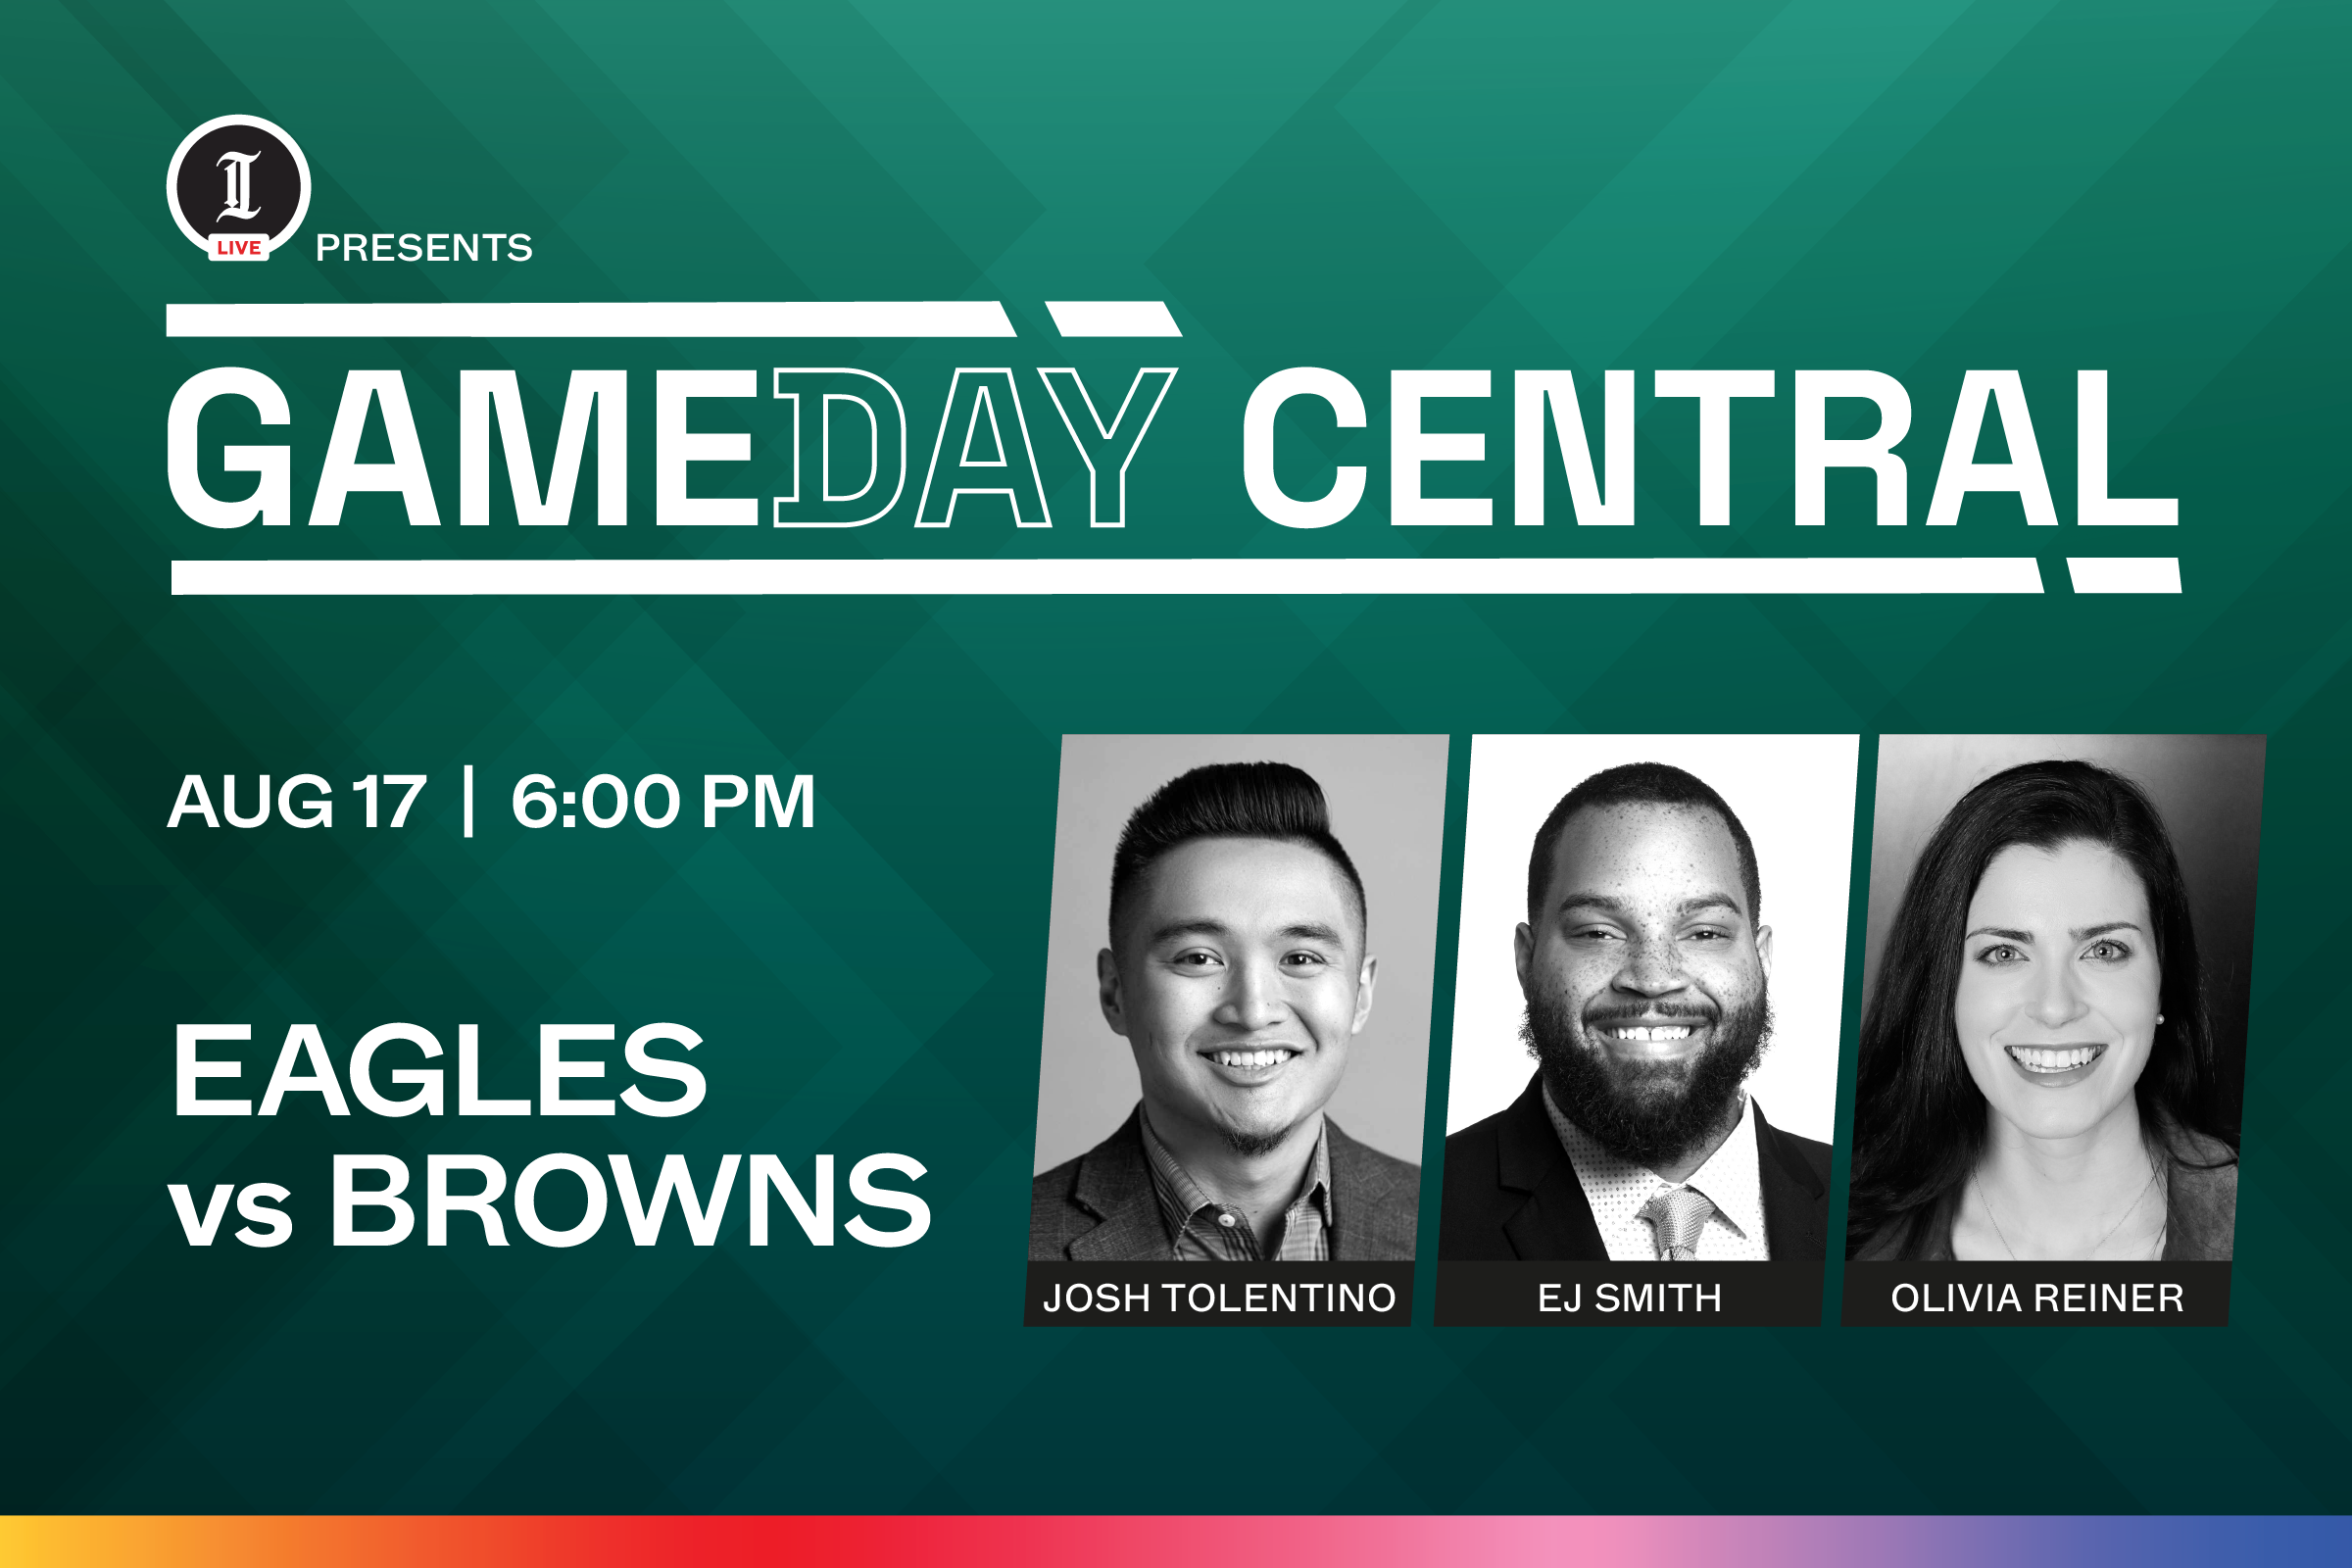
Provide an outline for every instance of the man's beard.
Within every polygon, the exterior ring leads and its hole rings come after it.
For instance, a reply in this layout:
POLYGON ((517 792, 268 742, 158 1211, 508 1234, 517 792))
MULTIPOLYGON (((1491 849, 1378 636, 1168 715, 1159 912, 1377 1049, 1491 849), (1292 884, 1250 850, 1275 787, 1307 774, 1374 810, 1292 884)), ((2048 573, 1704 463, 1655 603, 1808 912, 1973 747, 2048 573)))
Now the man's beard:
POLYGON ((1629 1061, 1609 1056, 1604 1047, 1583 1045, 1566 1010, 1548 996, 1531 1000, 1522 1023, 1522 1038, 1539 1062, 1553 1099, 1568 1119, 1617 1155, 1650 1168, 1673 1163, 1721 1135, 1736 1115, 1743 1083, 1763 1054, 1771 1029, 1769 999, 1761 987, 1751 1004, 1724 1011, 1670 1004, 1655 1004, 1586 1019, 1593 1032, 1614 1022, 1683 1018, 1714 1023, 1713 1040, 1694 1062, 1629 1061))
POLYGON ((1220 1126, 1219 1131, 1228 1148, 1236 1154, 1246 1158, 1256 1158, 1272 1152, 1281 1147, 1296 1129, 1295 1123, 1276 1132, 1261 1134, 1248 1132, 1228 1126, 1220 1126))

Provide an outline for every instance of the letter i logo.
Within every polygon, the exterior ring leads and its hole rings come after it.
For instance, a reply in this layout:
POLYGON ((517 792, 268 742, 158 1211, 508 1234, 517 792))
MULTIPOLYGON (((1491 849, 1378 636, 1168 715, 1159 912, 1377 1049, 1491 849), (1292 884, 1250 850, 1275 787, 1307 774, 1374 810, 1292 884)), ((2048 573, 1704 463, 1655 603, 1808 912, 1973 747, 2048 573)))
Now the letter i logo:
POLYGON ((167 200, 181 233, 216 261, 261 261, 300 227, 310 202, 311 180, 307 161, 292 137, 272 122, 252 116, 230 115, 211 120, 187 134, 173 154, 167 174, 167 200))
POLYGON ((226 172, 225 204, 220 217, 250 220, 260 216, 258 210, 252 208, 252 165, 261 154, 257 152, 232 152, 222 153, 219 161, 226 172))

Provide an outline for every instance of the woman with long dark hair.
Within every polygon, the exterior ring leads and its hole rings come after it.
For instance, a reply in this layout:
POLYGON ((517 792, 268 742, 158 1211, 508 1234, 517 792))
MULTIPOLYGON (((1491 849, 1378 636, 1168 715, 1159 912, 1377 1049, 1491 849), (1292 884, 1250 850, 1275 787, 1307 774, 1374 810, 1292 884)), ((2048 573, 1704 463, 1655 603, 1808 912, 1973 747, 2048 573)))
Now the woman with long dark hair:
POLYGON ((1977 785, 1943 818, 1917 862, 1887 939, 1862 1031, 1847 1252, 1856 1259, 2209 1259, 2231 1255, 2237 1138, 2221 1111, 2211 1031, 2185 886, 2164 823, 2141 789, 2121 775, 2084 761, 2051 760, 2014 766, 1977 785))

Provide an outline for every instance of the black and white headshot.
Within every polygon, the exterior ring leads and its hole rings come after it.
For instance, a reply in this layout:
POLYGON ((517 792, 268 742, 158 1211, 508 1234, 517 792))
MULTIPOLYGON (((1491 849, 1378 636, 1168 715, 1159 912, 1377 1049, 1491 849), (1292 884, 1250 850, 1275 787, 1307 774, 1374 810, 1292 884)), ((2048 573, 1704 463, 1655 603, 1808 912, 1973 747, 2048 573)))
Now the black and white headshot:
POLYGON ((1030 1250, 1031 1261, 1321 1262, 1411 1259, 1418 1215, 1419 1147, 1446 744, 1444 737, 1065 737, 1030 1250))
POLYGON ((1480 737, 1474 742, 1454 1048, 1440 1248, 1444 1261, 1818 1261, 1824 1256, 1857 738, 1853 737, 1480 737))
POLYGON ((1865 1261, 2211 1261, 2230 1259, 2264 742, 2247 736, 1888 736, 1882 742, 1848 1240, 1849 1256, 1865 1261))

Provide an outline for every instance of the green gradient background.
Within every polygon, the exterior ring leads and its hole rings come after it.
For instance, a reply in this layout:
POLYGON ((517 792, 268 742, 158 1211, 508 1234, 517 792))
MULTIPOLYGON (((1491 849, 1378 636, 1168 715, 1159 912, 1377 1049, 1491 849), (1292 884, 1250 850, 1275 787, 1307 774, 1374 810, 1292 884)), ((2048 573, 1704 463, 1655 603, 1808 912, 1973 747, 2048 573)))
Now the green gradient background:
MULTIPOLYGON (((2352 1353, 2346 1340, 2352 1083, 2343 1053, 2345 614, 2352 15, 2333 3, 1901 4, 975 6, 898 0, 782 6, 14 0, 0 20, 0 471, 7 991, 0 1150, 0 1509, 2311 1510, 2352 1505, 2352 1353), (2268 731, 2268 796, 2233 1323, 2228 1331, 1023 1332, 1017 1325, 1057 744, 1062 731, 1557 729, 2268 731), (898 517, 849 536, 407 530, 387 497, 357 500, 336 536, 209 533, 176 514, 161 472, 168 397, 202 364, 251 363, 282 379, 314 466, 345 368, 403 367, 450 514, 456 368, 519 368, 544 440, 568 367, 855 363, 900 381, 920 458, 952 364, 1184 367, 1135 472, 1124 534, 1082 529, 1083 480, 1032 379, 1024 387, 1060 527, 1020 533, 977 515, 918 537, 898 517), (172 600, 166 563, 180 555, 705 551, 975 554, 1799 553, 1788 519, 1788 370, 1852 366, 1894 372, 1914 393, 1912 528, 1881 534, 1843 474, 1810 552, 2042 553, 2051 594, 2034 600, 172 600), (916 1153, 936 1228, 908 1250, 629 1244, 617 1217, 579 1250, 325 1247, 329 1152, 609 1152, 916 1153), (1643 396, 1639 528, 1397 535, 1383 521, 1387 368, 1775 367, 1783 397, 1740 410, 1730 537, 1695 530, 1693 414, 1643 396), (711 1101, 683 1124, 175 1119, 170 1026, 199 1019, 320 1022, 335 1045, 389 1018, 482 1023, 494 1066, 542 1021, 683 1019, 704 1033, 711 1101), (1023 335, 1006 345, 235 345, 167 341, 166 301, 436 297, 546 299, 1003 298, 1023 335), (2015 504, 1980 500, 1940 538, 1918 527, 1962 368, 2022 369, 2064 517, 2072 517, 2072 370, 2114 372, 2114 494, 2180 497, 2178 536, 2027 535, 2015 504), (318 181, 304 240, 262 268, 214 267, 175 231, 160 191, 170 150, 195 122, 232 111, 275 119, 303 143, 318 181), (524 834, 502 817, 515 774, 814 772, 818 829, 524 834), (1355 375, 1374 428, 1291 432, 1298 488, 1334 460, 1372 466, 1364 511, 1319 535, 1268 527, 1241 495, 1238 409, 1256 377, 1296 363, 1355 375), (405 833, 163 830, 180 774, 430 771, 444 779, 405 833), (276 1251, 182 1246, 163 1184, 274 1179, 296 1188, 297 1240, 276 1251), (314 265, 311 231, 527 229, 538 258, 521 268, 314 265), (1060 345, 1045 298, 1166 298, 1181 345, 1060 345), (2074 599, 2059 556, 2179 549, 2180 598, 2074 599), (483 833, 459 839, 448 777, 484 769, 483 833)), ((1507 495, 1507 444, 1492 440, 1460 492, 1507 495)))

